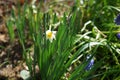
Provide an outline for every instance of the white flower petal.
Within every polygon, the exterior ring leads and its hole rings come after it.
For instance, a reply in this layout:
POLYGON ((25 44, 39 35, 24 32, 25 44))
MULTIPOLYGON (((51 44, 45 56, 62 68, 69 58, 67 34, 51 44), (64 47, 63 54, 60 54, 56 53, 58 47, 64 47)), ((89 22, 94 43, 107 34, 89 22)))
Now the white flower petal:
POLYGON ((50 29, 46 31, 46 38, 50 40, 50 42, 54 41, 52 40, 57 38, 55 37, 56 35, 56 31, 51 31, 50 29))

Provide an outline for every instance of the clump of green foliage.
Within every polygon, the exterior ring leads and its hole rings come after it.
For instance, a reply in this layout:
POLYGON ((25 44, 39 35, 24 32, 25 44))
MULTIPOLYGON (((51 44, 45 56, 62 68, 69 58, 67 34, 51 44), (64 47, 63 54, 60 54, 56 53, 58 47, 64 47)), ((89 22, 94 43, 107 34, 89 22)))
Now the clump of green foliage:
MULTIPOLYGON (((37 12, 34 13, 33 9, 31 5, 26 5, 26 3, 23 7, 23 12, 19 11, 19 13, 16 17, 13 10, 13 17, 14 21, 10 20, 6 23, 9 31, 10 39, 11 37, 11 42, 14 42, 14 36, 17 34, 14 34, 13 26, 16 25, 18 37, 23 49, 23 56, 26 62, 30 72, 32 80, 37 80, 36 75, 35 67, 37 64, 39 68, 39 72, 38 75, 41 79, 39 80, 89 80, 93 79, 102 80, 119 80, 120 78, 120 63, 119 59, 120 55, 120 49, 119 41, 116 37, 115 34, 120 30, 119 26, 115 25, 114 20, 114 19, 119 12, 120 11, 119 6, 120 1, 118 0, 113 1, 115 2, 108 0, 75 0, 74 3, 67 12, 64 12, 61 17, 57 15, 58 14, 51 9, 53 8, 49 8, 47 12, 41 12, 40 5, 38 5, 35 9, 37 12), (50 29, 51 27, 51 31, 56 31, 55 39, 50 42, 46 37, 46 31, 50 29), (86 67, 91 59, 94 59, 94 63, 91 69, 87 70, 85 70, 86 67), (27 40, 31 40, 33 44, 28 48, 27 46, 26 48, 26 42, 27 40), (29 48, 33 47, 33 53, 32 58, 29 52, 29 48), (88 62, 86 59, 87 55, 91 55, 91 56, 88 60, 88 62)), ((54 2, 59 5, 59 0, 58 2, 54 2)), ((18 9, 20 10, 20 5, 18 9)), ((52 5, 52 1, 51 4, 49 5, 52 5)))

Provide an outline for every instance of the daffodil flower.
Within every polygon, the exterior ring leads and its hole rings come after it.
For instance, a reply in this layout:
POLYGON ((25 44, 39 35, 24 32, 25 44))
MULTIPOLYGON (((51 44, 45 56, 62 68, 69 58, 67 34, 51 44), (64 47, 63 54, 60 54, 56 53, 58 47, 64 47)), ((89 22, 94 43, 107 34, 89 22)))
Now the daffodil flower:
POLYGON ((33 3, 32 7, 34 16, 35 22, 37 19, 37 9, 35 5, 33 3))
POLYGON ((50 43, 51 42, 55 39, 56 39, 55 35, 56 37, 56 31, 51 31, 51 29, 50 29, 46 31, 46 38, 49 39, 50 43))
POLYGON ((33 13, 36 14, 37 13, 37 9, 35 5, 32 5, 33 13))

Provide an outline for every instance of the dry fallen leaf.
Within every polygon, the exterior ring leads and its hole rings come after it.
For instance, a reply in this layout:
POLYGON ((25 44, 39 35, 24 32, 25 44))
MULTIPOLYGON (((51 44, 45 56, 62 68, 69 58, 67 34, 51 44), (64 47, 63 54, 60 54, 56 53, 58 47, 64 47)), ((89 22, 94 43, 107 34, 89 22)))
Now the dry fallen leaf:
POLYGON ((8 41, 5 34, 0 34, 0 42, 7 42, 8 41))

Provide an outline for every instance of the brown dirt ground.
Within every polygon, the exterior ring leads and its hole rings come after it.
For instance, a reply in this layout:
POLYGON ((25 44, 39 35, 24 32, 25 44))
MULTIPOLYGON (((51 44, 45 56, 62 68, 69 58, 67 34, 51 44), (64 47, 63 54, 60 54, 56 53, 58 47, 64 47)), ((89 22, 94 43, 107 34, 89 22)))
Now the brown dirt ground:
MULTIPOLYGON (((5 22, 6 17, 8 17, 11 15, 9 14, 12 8, 12 6, 15 6, 17 4, 18 0, 0 0, 0 80, 23 80, 21 79, 19 74, 21 70, 25 69, 26 66, 24 60, 22 58, 22 47, 20 45, 18 38, 15 38, 15 39, 14 43, 10 43, 10 41, 8 33, 5 22)), ((22 1, 23 1, 24 0, 20 0, 22 1)), ((22 2, 20 3, 23 4, 22 2)))

